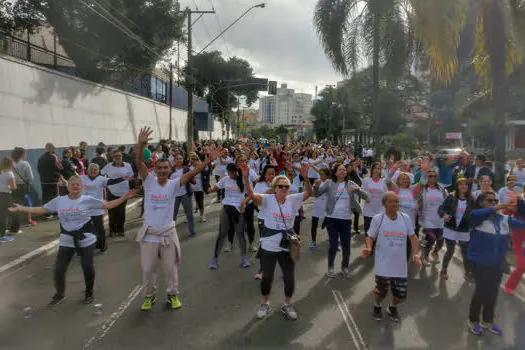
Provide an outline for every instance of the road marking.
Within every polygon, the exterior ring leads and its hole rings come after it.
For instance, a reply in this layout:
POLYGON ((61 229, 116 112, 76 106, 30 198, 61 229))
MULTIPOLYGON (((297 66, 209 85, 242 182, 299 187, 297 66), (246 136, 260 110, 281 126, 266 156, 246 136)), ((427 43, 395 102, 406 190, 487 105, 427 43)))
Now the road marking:
POLYGON ((357 350, 361 350, 361 346, 356 337, 356 335, 353 328, 352 327, 349 315, 346 312, 348 309, 345 310, 344 304, 344 300, 340 299, 339 298, 340 294, 338 291, 332 290, 333 295, 339 309, 342 315, 348 330, 352 338, 354 344, 357 350))
MULTIPOLYGON (((58 246, 59 240, 60 239, 56 239, 34 250, 29 252, 10 262, 0 267, 0 274, 2 274, 9 270, 14 268, 34 257, 40 255, 45 254, 54 249, 58 246)), ((126 211, 130 211, 139 205, 142 202, 139 200, 131 203, 126 207, 126 211)), ((104 224, 107 224, 108 220, 109 220, 107 215, 105 215, 104 220, 104 224)))
POLYGON ((99 331, 98 334, 90 338, 83 347, 83 349, 93 349, 96 345, 100 343, 119 319, 133 302, 143 289, 143 285, 137 285, 131 292, 128 296, 115 312, 113 312, 107 320, 102 326, 99 331))
POLYGON ((337 294, 339 298, 342 303, 343 307, 350 319, 354 328, 355 332, 358 337, 363 349, 367 349, 367 347, 365 343, 361 333, 352 315, 349 310, 348 306, 347 305, 344 301, 344 299, 342 295, 339 291, 334 291, 333 289, 333 293, 337 294))

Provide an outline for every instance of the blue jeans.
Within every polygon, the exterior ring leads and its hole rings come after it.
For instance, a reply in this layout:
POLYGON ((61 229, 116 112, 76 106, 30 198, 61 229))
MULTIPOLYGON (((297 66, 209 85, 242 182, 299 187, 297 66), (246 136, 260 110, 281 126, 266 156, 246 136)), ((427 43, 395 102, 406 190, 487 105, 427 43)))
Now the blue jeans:
POLYGON ((328 267, 333 269, 339 243, 340 242, 342 250, 342 260, 341 265, 342 269, 348 268, 349 264, 350 252, 351 224, 351 220, 346 220, 338 219, 327 217, 326 223, 329 239, 328 262, 328 267))
POLYGON ((188 221, 188 229, 190 235, 195 234, 194 227, 193 207, 192 202, 192 194, 186 194, 175 199, 174 217, 172 218, 176 221, 179 209, 181 204, 182 204, 186 217, 188 221))

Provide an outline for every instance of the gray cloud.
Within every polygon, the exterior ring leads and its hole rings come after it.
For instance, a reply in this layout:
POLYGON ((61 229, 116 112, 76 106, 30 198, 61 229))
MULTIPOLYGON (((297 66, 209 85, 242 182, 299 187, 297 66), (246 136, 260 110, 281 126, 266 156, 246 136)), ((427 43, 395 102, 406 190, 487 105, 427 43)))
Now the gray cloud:
POLYGON ((264 9, 254 9, 226 33, 223 40, 219 40, 207 50, 216 49, 222 51, 225 55, 229 54, 244 58, 251 62, 257 75, 263 76, 276 80, 280 83, 288 83, 290 88, 294 88, 298 91, 313 93, 316 85, 322 88, 326 84, 331 84, 341 79, 341 75, 334 71, 330 63, 324 54, 315 32, 312 24, 313 12, 316 0, 269 0, 263 1, 251 0, 181 0, 182 7, 188 6, 192 9, 197 5, 200 10, 207 10, 214 6, 217 15, 206 14, 194 27, 194 44, 197 50, 203 47, 220 32, 218 23, 223 29, 231 23, 249 7, 264 1, 267 5, 264 9))

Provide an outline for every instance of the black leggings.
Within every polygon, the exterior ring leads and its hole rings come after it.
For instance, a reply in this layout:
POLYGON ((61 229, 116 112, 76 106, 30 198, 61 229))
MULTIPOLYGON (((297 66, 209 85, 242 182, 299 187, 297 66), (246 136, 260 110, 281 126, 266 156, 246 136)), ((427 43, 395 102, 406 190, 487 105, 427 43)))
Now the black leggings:
POLYGON ((92 216, 91 219, 93 223, 96 236, 97 236, 97 241, 95 247, 97 249, 102 250, 106 250, 106 236, 103 218, 103 214, 99 216, 92 216))
POLYGON ((193 192, 195 198, 196 206, 199 210, 200 214, 203 215, 204 211, 204 192, 202 191, 197 191, 193 192))
POLYGON ((7 227, 7 220, 10 214, 8 210, 11 204, 11 194, 6 192, 0 192, 0 237, 4 236, 5 235, 5 231, 7 227))
MULTIPOLYGON (((124 226, 126 218, 126 209, 127 201, 124 202, 112 209, 108 209, 109 225, 109 229, 110 233, 124 234, 124 226)), ((110 201, 120 198, 115 196, 109 191, 107 191, 107 200, 110 201)))
MULTIPOLYGON (((456 241, 445 238, 446 247, 447 249, 443 259, 442 270, 446 271, 455 251, 456 241)), ((467 254, 469 242, 459 241, 459 244, 463 261, 464 268, 466 274, 472 274, 472 265, 469 259, 467 254)))
MULTIPOLYGON (((224 197, 225 190, 223 189, 218 189, 217 192, 217 201, 220 202, 224 197)), ((216 184, 220 180, 221 176, 219 176, 215 175, 216 184)))
POLYGON ((317 233, 317 229, 319 221, 319 218, 317 217, 312 217, 311 228, 311 239, 314 243, 316 241, 317 233))
POLYGON ((371 224, 372 218, 373 217, 364 216, 364 230, 366 235, 368 235, 368 232, 371 224))
POLYGON ((247 203, 244 215, 246 224, 246 230, 248 238, 248 241, 250 245, 254 242, 255 236, 254 216, 255 208, 253 202, 248 204, 247 203))
POLYGON ((353 211, 354 216, 353 225, 354 232, 359 232, 359 224, 360 212, 356 211, 353 211))
MULTIPOLYGON (((27 190, 27 184, 17 184, 17 188, 11 192, 12 202, 17 203, 22 205, 26 205, 25 195, 28 191, 27 190)), ((17 233, 20 229, 21 223, 21 219, 25 217, 27 223, 27 213, 18 212, 16 213, 10 213, 11 221, 9 229, 13 233, 17 233)))
POLYGON ((288 251, 274 252, 266 251, 262 248, 261 252, 261 256, 263 272, 261 283, 261 294, 266 297, 270 294, 273 281, 276 264, 278 261, 283 274, 284 284, 284 292, 286 297, 292 297, 294 292, 295 285, 294 270, 294 263, 288 251))
MULTIPOLYGON (((60 246, 58 252, 55 265, 54 277, 56 293, 61 296, 63 296, 65 292, 65 275, 72 258, 75 254, 75 248, 60 246)), ((93 292, 95 276, 95 271, 93 261, 93 256, 95 244, 93 244, 85 248, 81 248, 81 264, 84 276, 86 290, 86 294, 92 294, 93 292)))
POLYGON ((500 264, 492 265, 487 265, 476 263, 472 264, 473 275, 475 280, 475 290, 471 300, 469 315, 469 320, 472 322, 477 322, 482 321, 490 323, 494 322, 494 311, 496 306, 498 294, 503 273, 502 267, 500 264), (481 314, 482 314, 482 318, 480 319, 481 314))

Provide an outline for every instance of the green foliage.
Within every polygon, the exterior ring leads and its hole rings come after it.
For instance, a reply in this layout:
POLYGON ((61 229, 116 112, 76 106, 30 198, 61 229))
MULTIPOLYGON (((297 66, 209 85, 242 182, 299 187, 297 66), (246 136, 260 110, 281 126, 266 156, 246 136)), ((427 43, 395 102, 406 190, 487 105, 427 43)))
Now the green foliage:
POLYGON ((409 153, 413 152, 416 146, 415 140, 413 136, 405 132, 404 132, 393 135, 391 138, 391 142, 394 147, 398 150, 402 152, 409 153))
POLYGON ((0 30, 5 33, 12 34, 24 30, 28 30, 32 32, 44 23, 44 19, 40 12, 40 8, 39 4, 32 0, 20 0, 14 1, 4 0, 0 0, 0 30))
MULTIPOLYGON (((15 6, 21 6, 25 12, 25 18, 29 23, 36 22, 41 19, 54 28, 60 43, 84 77, 94 81, 101 81, 112 79, 134 78, 143 74, 149 74, 154 69, 156 64, 171 52, 174 41, 182 39, 182 27, 185 15, 180 13, 179 1, 167 0, 59 0, 36 1, 28 0, 17 0, 15 6), (118 29, 99 14, 116 23, 120 22, 131 32, 128 36, 118 29)), ((18 26, 13 25, 13 30, 18 26)))
POLYGON ((265 138, 269 140, 276 139, 277 139, 284 134, 284 135, 288 135, 288 130, 283 126, 282 126, 286 131, 282 130, 281 127, 278 127, 272 128, 266 125, 261 127, 248 130, 251 137, 257 139, 261 138, 265 138))

